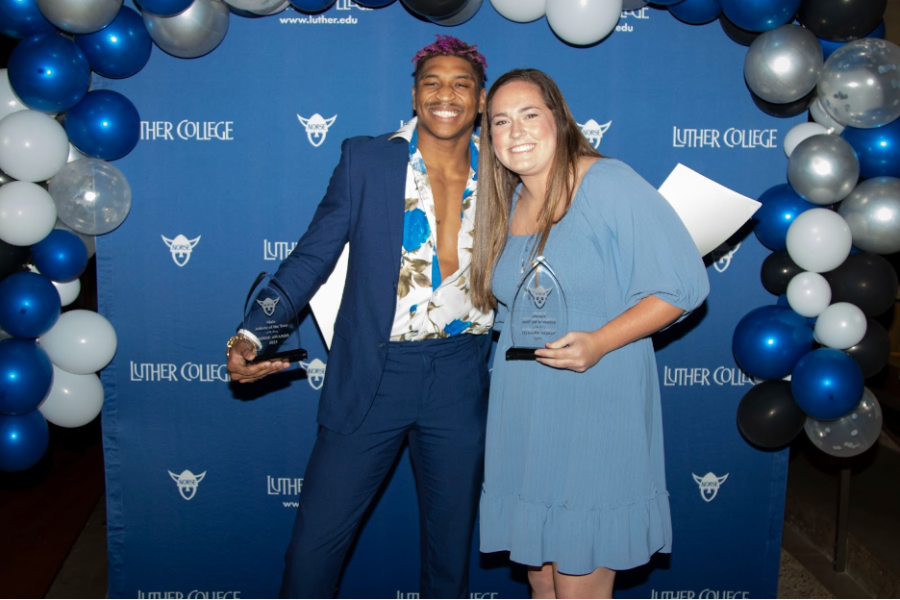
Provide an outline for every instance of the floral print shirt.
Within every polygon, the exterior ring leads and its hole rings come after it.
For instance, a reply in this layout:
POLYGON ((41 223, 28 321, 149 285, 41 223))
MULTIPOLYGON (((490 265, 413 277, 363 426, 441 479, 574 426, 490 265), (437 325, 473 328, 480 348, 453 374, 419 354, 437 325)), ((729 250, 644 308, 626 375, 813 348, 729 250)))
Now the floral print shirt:
POLYGON ((403 235, 397 304, 390 341, 414 341, 448 337, 464 333, 483 334, 490 331, 493 321, 493 312, 483 313, 472 305, 469 283, 477 192, 478 137, 473 135, 470 143, 471 165, 462 204, 461 226, 457 240, 459 268, 455 273, 441 273, 437 252, 434 198, 424 161, 417 147, 416 119, 412 119, 390 138, 401 137, 409 142, 409 158, 407 170, 403 235))

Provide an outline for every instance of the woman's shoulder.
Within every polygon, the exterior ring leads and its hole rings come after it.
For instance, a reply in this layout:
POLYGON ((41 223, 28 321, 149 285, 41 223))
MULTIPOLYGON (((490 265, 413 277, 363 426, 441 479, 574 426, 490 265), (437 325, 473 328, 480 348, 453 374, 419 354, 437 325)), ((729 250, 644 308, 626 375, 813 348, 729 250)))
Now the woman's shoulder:
POLYGON ((613 158, 602 157, 593 161, 588 168, 583 179, 593 183, 603 183, 608 184, 635 182, 639 181, 644 182, 643 178, 639 175, 629 166, 625 163, 617 159, 613 158))

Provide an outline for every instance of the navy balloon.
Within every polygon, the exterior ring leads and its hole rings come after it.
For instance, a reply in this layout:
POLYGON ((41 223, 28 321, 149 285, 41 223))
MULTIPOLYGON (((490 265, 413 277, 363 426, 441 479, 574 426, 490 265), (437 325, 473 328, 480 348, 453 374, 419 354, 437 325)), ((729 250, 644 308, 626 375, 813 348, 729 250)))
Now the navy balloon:
POLYGON ((53 365, 46 352, 33 340, 9 338, 0 341, 0 414, 11 415, 25 414, 36 409, 49 393, 53 380, 53 365))
POLYGON ((733 338, 733 353, 738 363, 744 371, 753 376, 764 379, 780 379, 789 374, 801 357, 809 351, 813 344, 813 331, 806 319, 789 308, 775 305, 757 308, 743 317, 736 327, 733 338))
POLYGON ((57 31, 55 27, 41 12, 35 0, 0 0, 0 33, 12 38, 21 39, 42 33, 51 33, 57 31))
POLYGON ((124 6, 113 21, 105 29, 89 34, 75 36, 75 42, 88 58, 92 70, 107 78, 123 78, 132 76, 141 70, 148 62, 152 47, 152 41, 144 25, 142 17, 136 11, 124 6))
POLYGON ((384 7, 394 2, 396 0, 357 0, 355 3, 365 7, 375 8, 379 8, 384 7))
POLYGON ((60 35, 51 33, 34 36, 20 42, 11 53, 8 64, 8 75, 11 86, 17 97, 28 107, 41 111, 54 113, 63 112, 76 105, 84 96, 89 88, 91 72, 87 57, 73 41, 60 35))
POLYGON ((30 272, 10 274, 0 282, 0 328, 12 335, 21 338, 35 338, 45 333, 57 322, 61 308, 61 301, 57 289, 49 279, 39 274, 30 272))
POLYGON ((110 161, 126 155, 136 146, 140 137, 140 117, 134 105, 122 94, 109 90, 98 90, 87 93, 81 102, 66 114, 65 127, 71 143, 81 152, 87 156, 110 161))
POLYGON ((22 415, 12 416, 0 415, 0 471, 13 472, 22 471, 29 468, 37 463, 45 453, 49 442, 49 429, 46 421, 40 412, 36 410, 22 415))
POLYGON ((313 13, 322 12, 334 4, 335 0, 290 0, 291 4, 299 10, 308 13, 313 13))
POLYGON ((745 30, 760 32, 771 30, 792 21, 801 3, 801 0, 721 0, 722 11, 732 23, 745 30))
POLYGON ((172 16, 180 13, 186 10, 192 4, 194 0, 139 0, 138 3, 142 10, 160 16, 172 16))
POLYGON ((32 247, 32 256, 35 266, 41 274, 53 281, 63 283, 75 280, 84 272, 88 261, 88 251, 83 241, 72 232, 60 229, 54 229, 50 234, 32 247))
POLYGON ((694 24, 701 24, 710 22, 718 18, 722 11, 720 0, 683 0, 683 1, 670 5, 669 9, 673 16, 687 23, 694 24))
POLYGON ((787 184, 781 184, 773 187, 762 194, 758 200, 763 204, 754 215, 754 231, 761 243, 772 250, 786 250, 786 234, 797 215, 809 209, 821 207, 808 202, 801 197, 787 184))
MULTIPOLYGON (((836 50, 849 42, 846 41, 832 41, 819 38, 818 39, 823 50, 823 56, 825 60, 836 50)), ((863 37, 870 38, 884 39, 886 32, 886 28, 883 19, 875 29, 863 37)))
POLYGON ((900 118, 882 126, 873 128, 858 128, 849 126, 845 127, 841 135, 851 146, 856 152, 860 162, 860 179, 869 179, 881 176, 900 177, 900 118))
POLYGON ((861 400, 864 390, 864 378, 861 368, 851 356, 839 350, 828 348, 821 348, 808 353, 799 360, 792 373, 791 390, 797 404, 808 416, 825 421, 838 419, 852 411, 861 400))

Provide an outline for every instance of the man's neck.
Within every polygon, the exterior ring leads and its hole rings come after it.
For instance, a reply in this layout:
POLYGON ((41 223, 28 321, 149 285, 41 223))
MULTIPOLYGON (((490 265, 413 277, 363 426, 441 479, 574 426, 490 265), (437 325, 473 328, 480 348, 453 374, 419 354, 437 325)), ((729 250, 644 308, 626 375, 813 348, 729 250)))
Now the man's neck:
POLYGON ((424 135, 419 129, 417 137, 417 147, 429 169, 439 169, 445 171, 465 169, 467 173, 470 165, 469 145, 473 130, 469 130, 467 134, 450 140, 439 139, 429 135, 424 135))

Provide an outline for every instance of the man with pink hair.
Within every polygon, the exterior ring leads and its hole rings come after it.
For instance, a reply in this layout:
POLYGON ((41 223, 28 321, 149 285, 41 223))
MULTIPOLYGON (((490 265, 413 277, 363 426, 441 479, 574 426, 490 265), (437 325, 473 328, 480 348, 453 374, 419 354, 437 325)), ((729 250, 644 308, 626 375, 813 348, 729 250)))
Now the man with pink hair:
MULTIPOLYGON (((281 590, 282 597, 333 598, 345 559, 366 510, 384 482, 404 442, 408 442, 417 483, 421 524, 420 597, 462 598, 468 596, 468 565, 476 508, 482 480, 488 381, 487 363, 493 314, 473 307, 468 285, 477 194, 478 141, 473 131, 484 106, 485 59, 475 47, 450 36, 437 36, 439 40, 416 53, 412 102, 416 117, 397 132, 377 137, 352 138, 343 142, 341 160, 308 229, 275 274, 298 308, 305 306, 333 269, 346 243, 350 245, 348 271, 319 407, 319 432, 306 470, 281 590)), ((249 364, 261 346, 251 332, 241 330, 228 342, 228 368, 234 382, 250 383, 289 366, 281 360, 249 364)))

